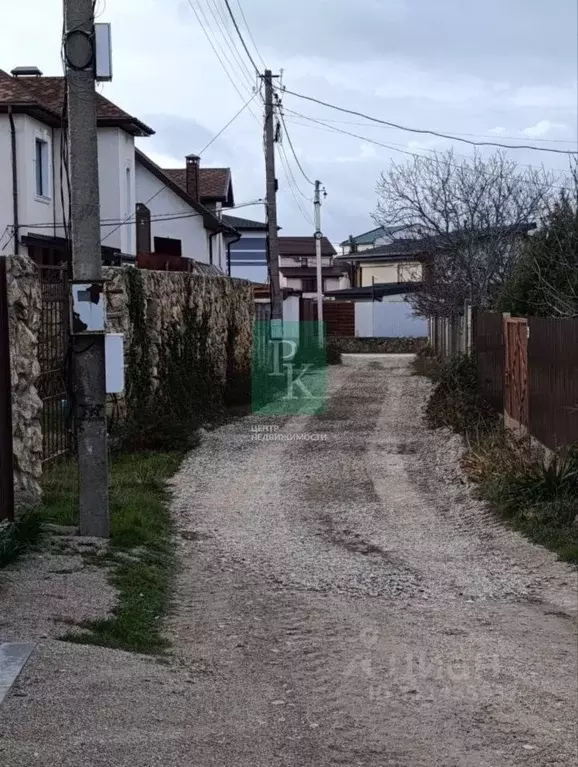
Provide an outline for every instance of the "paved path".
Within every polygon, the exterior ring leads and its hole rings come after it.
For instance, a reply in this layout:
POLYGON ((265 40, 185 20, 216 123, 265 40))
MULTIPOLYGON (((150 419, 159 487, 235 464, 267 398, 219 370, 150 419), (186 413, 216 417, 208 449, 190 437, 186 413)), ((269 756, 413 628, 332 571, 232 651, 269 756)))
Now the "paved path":
POLYGON ((353 360, 330 372, 331 399, 325 415, 282 420, 247 418, 209 434, 201 447, 190 455, 174 483, 174 509, 182 562, 175 612, 168 628, 176 650, 169 665, 112 651, 46 642, 0 713, 0 762, 8 766, 130 767, 322 767, 333 765, 376 767, 507 767, 575 764, 576 756, 576 581, 573 573, 548 553, 497 524, 464 485, 459 470, 459 439, 423 429, 421 412, 430 384, 410 374, 408 358, 353 360), (278 427, 274 441, 264 441, 256 427, 278 427))

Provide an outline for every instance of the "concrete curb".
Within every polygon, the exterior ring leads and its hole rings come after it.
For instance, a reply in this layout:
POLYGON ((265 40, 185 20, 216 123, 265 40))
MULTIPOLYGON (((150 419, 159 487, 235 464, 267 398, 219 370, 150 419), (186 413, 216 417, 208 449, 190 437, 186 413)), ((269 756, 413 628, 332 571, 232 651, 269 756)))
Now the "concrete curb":
POLYGON ((0 704, 2 703, 25 666, 31 655, 36 645, 32 643, 2 643, 0 646, 0 704))

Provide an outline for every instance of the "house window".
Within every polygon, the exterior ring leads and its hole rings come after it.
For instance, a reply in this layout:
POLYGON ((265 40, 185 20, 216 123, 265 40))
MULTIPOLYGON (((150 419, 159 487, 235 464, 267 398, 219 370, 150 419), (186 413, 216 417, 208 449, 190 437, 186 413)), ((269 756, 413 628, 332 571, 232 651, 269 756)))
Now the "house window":
POLYGON ((304 292, 317 292, 317 281, 315 277, 302 277, 301 290, 304 292))
POLYGON ((36 195, 45 198, 50 198, 49 169, 48 142, 39 138, 35 138, 35 162, 36 184, 36 195))
POLYGON ((154 237, 154 251, 158 254, 170 256, 182 256, 182 241, 179 239, 160 237, 154 237))

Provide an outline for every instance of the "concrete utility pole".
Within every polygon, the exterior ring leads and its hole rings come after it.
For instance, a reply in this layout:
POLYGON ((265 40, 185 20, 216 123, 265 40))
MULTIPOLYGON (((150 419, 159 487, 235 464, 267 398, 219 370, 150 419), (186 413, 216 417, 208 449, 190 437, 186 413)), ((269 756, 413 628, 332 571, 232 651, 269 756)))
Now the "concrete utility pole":
POLYGON ((322 243, 321 220, 321 181, 315 180, 314 206, 315 234, 316 258, 317 303, 318 325, 318 335, 319 343, 323 345, 323 290, 322 267, 322 243))
MULTIPOLYGON (((64 44, 66 64, 68 148, 70 169, 71 225, 73 282, 80 282, 90 286, 91 301, 103 291, 100 231, 100 213, 95 79, 95 49, 93 0, 64 0, 65 39, 64 44)), ((108 463, 105 403, 105 337, 104 332, 74 336, 74 361, 73 370, 76 407, 75 416, 80 484, 79 511, 81 535, 106 538, 109 534, 108 463)))
POLYGON ((273 88, 273 76, 271 70, 266 70, 264 75, 265 93, 265 149, 266 171, 266 189, 268 236, 268 260, 270 281, 272 333, 273 337, 281 337, 278 331, 282 330, 283 306, 280 284, 278 235, 276 198, 277 190, 277 182, 275 174, 275 152, 274 148, 275 138, 273 88))

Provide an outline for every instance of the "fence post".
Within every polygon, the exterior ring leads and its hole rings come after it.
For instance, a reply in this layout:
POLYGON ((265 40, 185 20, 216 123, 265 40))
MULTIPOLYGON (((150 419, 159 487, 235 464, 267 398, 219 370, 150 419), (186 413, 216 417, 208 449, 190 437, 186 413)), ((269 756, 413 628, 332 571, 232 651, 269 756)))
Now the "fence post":
POLYGON ((6 267, 6 258, 0 256, 0 520, 7 519, 11 521, 14 519, 14 489, 12 410, 9 324, 6 267))

